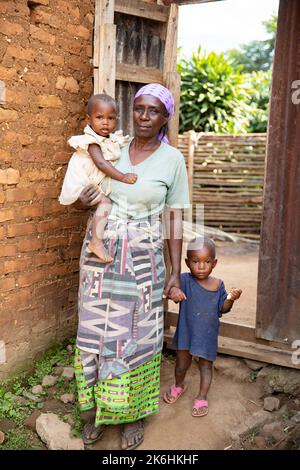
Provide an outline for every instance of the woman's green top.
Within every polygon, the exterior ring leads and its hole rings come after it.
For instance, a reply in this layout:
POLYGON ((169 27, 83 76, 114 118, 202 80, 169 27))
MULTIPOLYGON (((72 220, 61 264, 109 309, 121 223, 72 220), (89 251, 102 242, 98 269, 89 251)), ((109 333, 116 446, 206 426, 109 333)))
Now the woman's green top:
POLYGON ((123 218, 138 219, 162 212, 165 205, 174 208, 186 208, 189 204, 189 196, 187 172, 183 155, 175 148, 162 142, 158 149, 142 162, 133 166, 131 163, 129 155, 129 144, 123 147, 120 158, 115 167, 120 171, 124 173, 135 173, 139 176, 135 184, 127 184, 114 180, 111 181, 112 190, 109 196, 113 203, 112 207, 111 214, 123 218))

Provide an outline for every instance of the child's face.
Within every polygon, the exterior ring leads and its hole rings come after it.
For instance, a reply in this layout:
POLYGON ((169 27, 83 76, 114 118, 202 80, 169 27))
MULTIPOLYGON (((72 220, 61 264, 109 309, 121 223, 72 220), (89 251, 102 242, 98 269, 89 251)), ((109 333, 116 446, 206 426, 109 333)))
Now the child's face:
POLYGON ((88 121, 93 130, 98 134, 106 138, 111 132, 113 132, 116 126, 116 110, 114 104, 110 102, 106 102, 97 100, 94 104, 90 115, 87 115, 88 121))
POLYGON ((216 265, 218 260, 214 258, 210 248, 205 246, 198 250, 193 251, 189 251, 188 256, 186 263, 191 272, 193 276, 200 280, 206 279, 210 274, 216 265))

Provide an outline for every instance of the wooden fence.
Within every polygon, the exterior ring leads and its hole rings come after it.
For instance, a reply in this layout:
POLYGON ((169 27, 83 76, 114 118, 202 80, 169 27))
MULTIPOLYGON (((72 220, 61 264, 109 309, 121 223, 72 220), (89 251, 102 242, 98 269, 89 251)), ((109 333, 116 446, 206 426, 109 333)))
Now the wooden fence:
POLYGON ((179 136, 178 141, 178 147, 185 157, 188 169, 190 188, 190 194, 193 205, 191 216, 195 221, 197 204, 204 204, 204 219, 205 225, 216 227, 230 233, 238 233, 248 238, 259 239, 261 222, 266 145, 266 134, 227 135, 227 134, 197 133, 191 131, 179 136))

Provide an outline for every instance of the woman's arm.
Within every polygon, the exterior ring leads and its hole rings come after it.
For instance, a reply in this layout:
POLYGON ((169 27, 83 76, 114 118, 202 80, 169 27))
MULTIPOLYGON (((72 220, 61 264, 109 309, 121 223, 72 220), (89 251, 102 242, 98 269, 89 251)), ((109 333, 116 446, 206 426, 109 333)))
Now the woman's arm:
POLYGON ((105 175, 110 177, 116 180, 129 184, 134 184, 137 178, 137 175, 129 173, 124 174, 116 169, 110 162, 105 160, 103 156, 102 150, 98 144, 90 144, 88 148, 89 153, 93 161, 99 170, 101 170, 105 175))
POLYGON ((167 241, 171 264, 172 269, 170 278, 165 289, 164 294, 168 297, 169 294, 172 287, 176 287, 180 289, 181 256, 182 252, 183 231, 182 214, 182 209, 177 209, 167 208, 164 213, 165 221, 165 234, 167 241))

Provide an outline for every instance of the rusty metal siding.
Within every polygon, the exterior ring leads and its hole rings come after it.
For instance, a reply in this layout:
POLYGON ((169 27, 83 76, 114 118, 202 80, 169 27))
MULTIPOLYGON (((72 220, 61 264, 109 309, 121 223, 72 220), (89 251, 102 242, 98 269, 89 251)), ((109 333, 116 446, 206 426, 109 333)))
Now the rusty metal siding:
POLYGON ((300 2, 296 0, 281 0, 280 4, 272 86, 270 115, 267 150, 266 171, 264 194, 264 202, 259 263, 257 313, 257 337, 275 341, 291 343, 294 339, 300 339, 300 172, 300 104, 292 103, 292 83, 300 78, 300 2))

